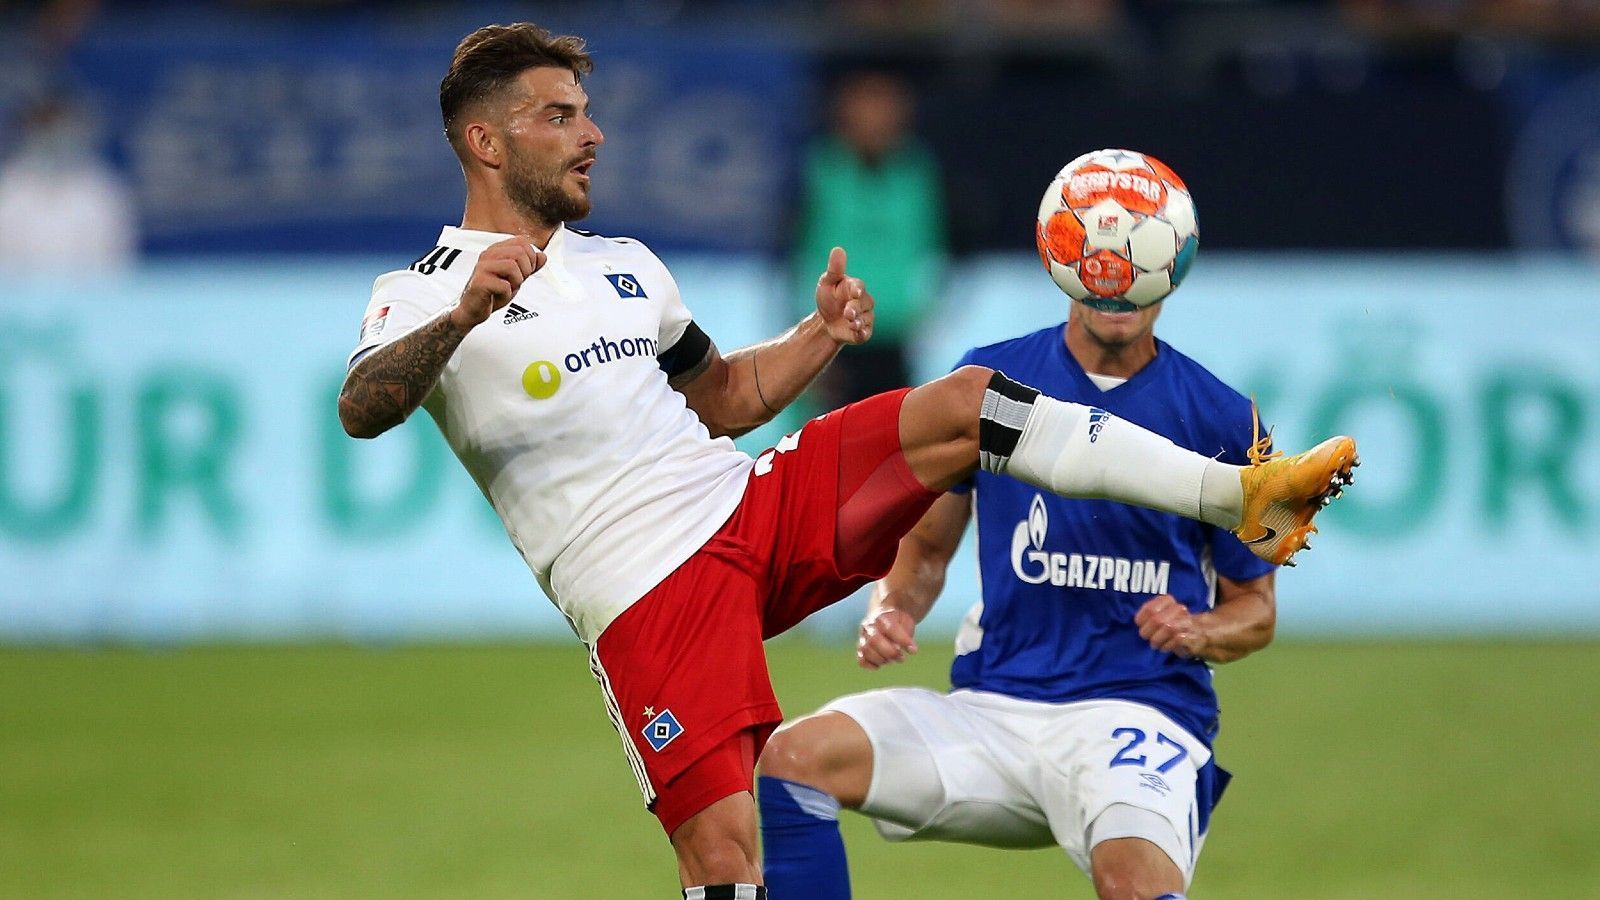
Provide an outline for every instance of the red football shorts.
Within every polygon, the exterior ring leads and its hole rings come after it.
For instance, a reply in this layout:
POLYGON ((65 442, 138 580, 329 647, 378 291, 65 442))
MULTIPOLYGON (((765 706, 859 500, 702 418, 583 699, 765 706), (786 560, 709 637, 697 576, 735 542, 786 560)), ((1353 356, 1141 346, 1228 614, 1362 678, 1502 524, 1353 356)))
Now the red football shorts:
POLYGON ((886 574, 894 559, 899 541, 939 495, 917 482, 900 448, 899 412, 908 389, 874 396, 814 420, 759 456, 738 509, 707 544, 606 628, 591 651, 591 665, 644 797, 669 835, 686 819, 723 797, 752 789, 754 761, 782 716, 770 683, 762 641, 886 574))

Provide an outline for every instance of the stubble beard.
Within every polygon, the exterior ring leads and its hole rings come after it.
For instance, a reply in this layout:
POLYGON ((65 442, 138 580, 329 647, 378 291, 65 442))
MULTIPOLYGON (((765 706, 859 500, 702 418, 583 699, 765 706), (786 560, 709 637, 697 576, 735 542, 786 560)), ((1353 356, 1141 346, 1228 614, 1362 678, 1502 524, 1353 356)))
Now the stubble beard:
POLYGON ((523 216, 550 226, 583 219, 591 212, 592 204, 586 191, 569 192, 563 184, 571 168, 588 157, 566 161, 558 169, 541 171, 523 159, 514 159, 506 169, 505 192, 510 201, 523 216))

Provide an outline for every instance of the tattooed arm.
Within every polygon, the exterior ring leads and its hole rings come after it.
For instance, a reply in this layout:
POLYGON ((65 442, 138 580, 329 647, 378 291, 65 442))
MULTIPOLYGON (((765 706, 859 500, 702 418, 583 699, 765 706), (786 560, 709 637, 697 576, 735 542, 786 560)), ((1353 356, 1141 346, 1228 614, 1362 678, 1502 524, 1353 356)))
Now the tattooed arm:
POLYGON ((482 252, 457 303, 402 337, 371 351, 351 369, 341 390, 338 405, 340 419, 348 435, 359 438, 374 438, 407 419, 432 389, 457 346, 471 330, 509 302, 526 279, 542 268, 545 258, 528 236, 520 235, 490 246, 482 252))
POLYGON ((460 307, 452 307, 397 340, 374 349, 356 363, 345 380, 337 403, 340 419, 348 435, 358 438, 374 438, 404 421, 421 403, 435 385, 447 362, 469 330, 456 325, 453 315, 460 307))

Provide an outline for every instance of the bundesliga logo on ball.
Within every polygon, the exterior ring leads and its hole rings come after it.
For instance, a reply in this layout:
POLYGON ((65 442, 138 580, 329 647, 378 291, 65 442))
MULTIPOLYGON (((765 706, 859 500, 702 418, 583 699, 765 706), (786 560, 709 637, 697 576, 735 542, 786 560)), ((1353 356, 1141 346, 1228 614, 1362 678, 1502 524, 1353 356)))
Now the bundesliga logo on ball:
POLYGON ((1195 207, 1184 183, 1170 168, 1149 155, 1109 148, 1080 156, 1060 171, 1045 192, 1038 211, 1036 238, 1041 260, 1058 286, 1072 298, 1108 312, 1132 311, 1161 301, 1177 287, 1188 271, 1199 245, 1195 207))

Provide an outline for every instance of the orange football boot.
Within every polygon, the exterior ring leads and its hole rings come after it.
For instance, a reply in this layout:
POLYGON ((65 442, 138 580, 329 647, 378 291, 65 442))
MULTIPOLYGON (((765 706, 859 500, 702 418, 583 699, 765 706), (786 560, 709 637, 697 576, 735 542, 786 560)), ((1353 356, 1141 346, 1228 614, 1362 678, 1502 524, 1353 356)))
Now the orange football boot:
POLYGON ((1294 566, 1293 557, 1300 549, 1310 549, 1309 536, 1318 530, 1311 522, 1316 513, 1341 495, 1343 488, 1353 483, 1353 468, 1360 465, 1354 440, 1346 436, 1331 437, 1306 452, 1290 456, 1269 452, 1272 435, 1261 436, 1259 417, 1256 413, 1253 445, 1249 451, 1250 465, 1242 469, 1240 475, 1243 492, 1243 513, 1240 526, 1233 532, 1254 554, 1274 564, 1294 566))

